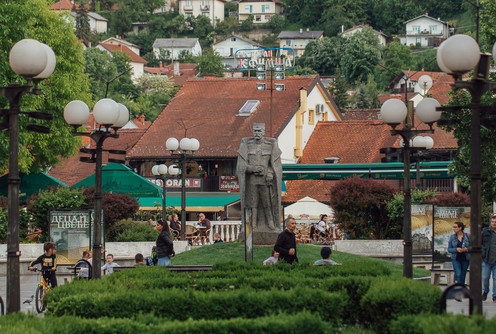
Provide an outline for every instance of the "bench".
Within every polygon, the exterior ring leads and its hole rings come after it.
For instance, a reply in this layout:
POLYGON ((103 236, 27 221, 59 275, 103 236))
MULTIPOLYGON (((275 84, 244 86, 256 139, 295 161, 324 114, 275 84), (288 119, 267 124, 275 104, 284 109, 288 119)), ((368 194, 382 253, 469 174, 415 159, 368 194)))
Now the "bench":
MULTIPOLYGON (((450 285, 454 283, 454 270, 451 268, 432 268, 430 269, 431 273, 431 284, 436 285, 450 285), (442 276, 446 277, 446 282, 441 282, 441 278, 442 276)), ((467 272, 466 279, 466 283, 468 286, 470 277, 469 273, 469 270, 467 272)))

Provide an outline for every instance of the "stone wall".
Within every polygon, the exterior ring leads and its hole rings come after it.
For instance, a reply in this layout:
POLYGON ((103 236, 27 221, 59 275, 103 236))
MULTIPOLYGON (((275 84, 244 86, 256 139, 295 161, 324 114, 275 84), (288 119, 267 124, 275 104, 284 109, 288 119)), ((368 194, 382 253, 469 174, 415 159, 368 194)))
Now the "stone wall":
POLYGON ((339 251, 359 255, 371 257, 403 257, 403 240, 336 240, 333 249, 339 251))

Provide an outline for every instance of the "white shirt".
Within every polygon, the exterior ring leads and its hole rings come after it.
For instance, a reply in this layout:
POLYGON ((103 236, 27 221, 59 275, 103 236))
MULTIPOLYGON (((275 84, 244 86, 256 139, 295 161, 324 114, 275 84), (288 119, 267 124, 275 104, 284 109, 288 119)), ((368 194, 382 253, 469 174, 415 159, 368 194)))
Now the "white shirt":
POLYGON ((322 220, 318 223, 317 229, 318 228, 320 232, 325 232, 326 230, 326 222, 322 220))

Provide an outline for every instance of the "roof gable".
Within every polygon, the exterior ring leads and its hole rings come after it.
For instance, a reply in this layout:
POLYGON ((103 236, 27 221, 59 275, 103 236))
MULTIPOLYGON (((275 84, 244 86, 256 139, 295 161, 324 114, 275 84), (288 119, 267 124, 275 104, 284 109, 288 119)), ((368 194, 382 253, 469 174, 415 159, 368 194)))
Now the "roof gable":
POLYGON ((427 12, 426 14, 421 15, 409 20, 404 22, 404 24, 411 23, 409 22, 415 21, 421 18, 426 18, 442 24, 446 24, 446 22, 442 21, 439 19, 438 19, 428 16, 427 12))
MULTIPOLYGON (((200 142, 200 148, 196 155, 203 157, 236 157, 241 138, 252 136, 252 131, 251 127, 253 123, 266 123, 266 129, 269 129, 270 107, 270 91, 260 91, 256 89, 256 78, 203 78, 188 80, 158 117, 131 151, 129 157, 133 159, 158 159, 171 154, 165 148, 165 139, 169 137, 183 138, 185 131, 181 124, 185 126, 187 130, 187 136, 197 138, 200 142), (260 104, 250 116, 236 116, 247 100, 260 100, 260 104)), ((299 106, 300 88, 311 90, 319 76, 288 76, 284 82, 287 90, 280 92, 274 92, 272 105, 273 131, 276 137, 280 134, 299 106)))
POLYGON ((230 42, 231 37, 232 38, 236 38, 249 44, 255 47, 259 47, 262 48, 264 47, 260 44, 247 38, 237 35, 231 35, 213 44, 214 47, 224 42, 230 42))
POLYGON ((298 31, 281 31, 277 38, 280 39, 285 39, 289 38, 294 39, 316 39, 321 37, 324 33, 324 31, 309 31, 302 30, 298 31))
POLYGON ((157 38, 154 42, 152 47, 155 48, 191 48, 195 47, 196 44, 199 44, 199 39, 197 38, 157 38))
POLYGON ((124 53, 129 56, 132 62, 145 64, 148 62, 147 61, 138 55, 126 46, 121 44, 112 44, 101 43, 97 44, 100 45, 105 49, 111 53, 115 51, 119 51, 124 53))

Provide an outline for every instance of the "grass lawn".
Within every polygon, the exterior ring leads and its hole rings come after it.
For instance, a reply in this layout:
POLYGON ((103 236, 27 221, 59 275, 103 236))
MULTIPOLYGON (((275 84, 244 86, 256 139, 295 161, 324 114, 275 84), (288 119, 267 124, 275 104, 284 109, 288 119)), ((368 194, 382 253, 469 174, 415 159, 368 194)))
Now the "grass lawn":
MULTIPOLYGON (((172 265, 212 265, 219 262, 234 261, 244 261, 245 257, 245 253, 244 244, 236 242, 225 242, 216 244, 203 246, 177 255, 172 259, 172 265)), ((393 263, 388 261, 370 258, 337 251, 333 251, 331 258, 338 263, 342 263, 360 260, 363 261, 380 262, 387 266, 391 271, 393 275, 403 276, 403 268, 401 264, 393 263)), ((320 259, 320 246, 304 244, 297 244, 297 252, 300 263, 305 262, 309 262, 313 263, 315 260, 320 259)), ((270 256, 272 247, 270 246, 254 246, 254 261, 260 263, 270 256)), ((414 268, 414 277, 421 277, 430 276, 430 271, 420 268, 414 268)))

